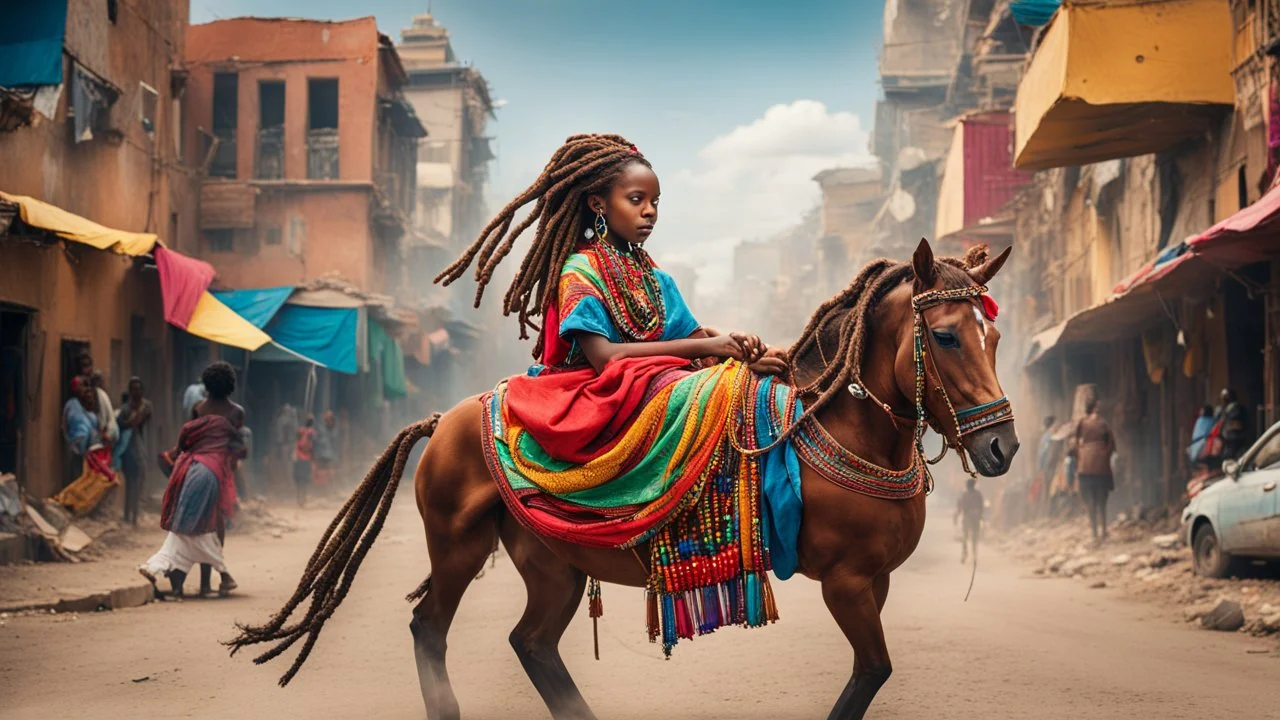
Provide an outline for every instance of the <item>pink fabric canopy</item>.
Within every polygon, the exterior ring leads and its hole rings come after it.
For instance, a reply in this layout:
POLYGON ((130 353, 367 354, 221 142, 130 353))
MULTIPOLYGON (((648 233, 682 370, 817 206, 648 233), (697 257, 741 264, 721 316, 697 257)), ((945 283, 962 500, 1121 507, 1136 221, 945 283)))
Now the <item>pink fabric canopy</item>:
POLYGON ((167 249, 159 244, 153 250, 159 272, 160 283, 163 300, 165 321, 186 330, 198 302, 209 286, 216 274, 213 266, 206 262, 167 249))

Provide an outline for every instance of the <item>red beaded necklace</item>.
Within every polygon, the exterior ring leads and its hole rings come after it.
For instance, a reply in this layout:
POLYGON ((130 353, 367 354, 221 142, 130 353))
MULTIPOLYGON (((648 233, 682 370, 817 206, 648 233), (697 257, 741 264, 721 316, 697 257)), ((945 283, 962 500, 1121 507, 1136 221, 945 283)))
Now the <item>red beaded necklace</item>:
POLYGON ((633 245, 631 253, 624 253, 605 239, 592 245, 600 261, 601 274, 607 290, 605 300, 611 315, 624 338, 634 341, 660 341, 665 330, 665 308, 661 285, 657 277, 653 261, 642 247, 633 245))

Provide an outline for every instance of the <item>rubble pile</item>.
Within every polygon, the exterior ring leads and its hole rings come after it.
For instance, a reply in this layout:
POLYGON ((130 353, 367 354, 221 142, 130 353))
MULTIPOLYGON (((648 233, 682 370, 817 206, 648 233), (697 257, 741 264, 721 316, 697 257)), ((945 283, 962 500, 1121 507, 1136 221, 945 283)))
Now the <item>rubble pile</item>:
POLYGON ((1028 524, 993 538, 991 542, 1013 556, 1033 566, 1036 576, 1066 578, 1087 583, 1089 588, 1114 588, 1143 600, 1181 609, 1185 622, 1195 622, 1205 629, 1244 632, 1259 636, 1280 634, 1280 580, 1274 570, 1258 569, 1243 576, 1224 579, 1203 578, 1194 574, 1191 554, 1176 531, 1176 521, 1169 517, 1150 521, 1121 518, 1112 528, 1105 544, 1094 543, 1087 525, 1082 520, 1050 521, 1028 524))

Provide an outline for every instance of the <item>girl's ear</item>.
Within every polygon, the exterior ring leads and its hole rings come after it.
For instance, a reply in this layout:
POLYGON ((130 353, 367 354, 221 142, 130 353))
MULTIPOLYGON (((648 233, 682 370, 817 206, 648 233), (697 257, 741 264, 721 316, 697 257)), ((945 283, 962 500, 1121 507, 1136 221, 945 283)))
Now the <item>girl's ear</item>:
POLYGON ((593 213, 600 214, 604 214, 606 204, 603 196, 597 195, 588 195, 587 202, 589 208, 593 213))

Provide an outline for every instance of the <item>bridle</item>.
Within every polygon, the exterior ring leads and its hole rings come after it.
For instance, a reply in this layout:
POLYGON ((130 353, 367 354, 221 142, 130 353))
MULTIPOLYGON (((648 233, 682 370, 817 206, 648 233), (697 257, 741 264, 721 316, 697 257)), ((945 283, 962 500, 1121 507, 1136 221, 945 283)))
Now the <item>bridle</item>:
MULTIPOLYGON (((949 449, 954 449, 960 457, 965 472, 972 477, 978 477, 970 465, 967 453, 961 443, 963 438, 992 426, 1013 420, 1012 407, 1006 395, 992 402, 956 411, 929 351, 935 348, 924 312, 929 309, 946 303, 976 298, 987 294, 988 288, 984 285, 973 285, 965 287, 926 291, 912 296, 913 326, 913 363, 915 371, 914 405, 915 409, 913 440, 915 446, 913 464, 918 457, 930 465, 941 463, 949 449), (943 439, 943 447, 936 458, 928 459, 924 452, 923 435, 930 422, 924 404, 929 377, 933 378, 934 388, 942 397, 955 430, 954 441, 945 431, 939 432, 943 439)), ((892 410, 892 406, 875 397, 866 387, 858 374, 847 388, 855 399, 871 399, 888 414, 895 427, 900 416, 892 410)), ((932 491, 932 477, 926 477, 926 492, 932 491)))

